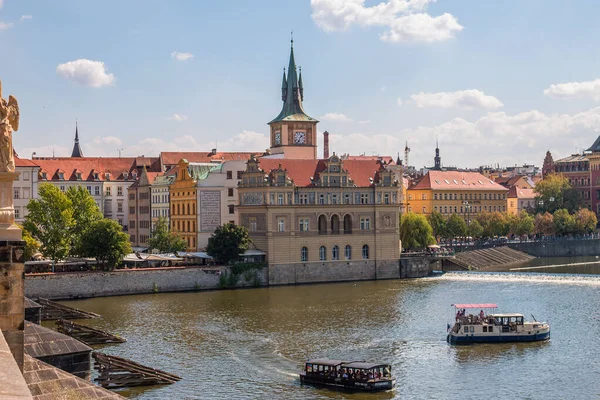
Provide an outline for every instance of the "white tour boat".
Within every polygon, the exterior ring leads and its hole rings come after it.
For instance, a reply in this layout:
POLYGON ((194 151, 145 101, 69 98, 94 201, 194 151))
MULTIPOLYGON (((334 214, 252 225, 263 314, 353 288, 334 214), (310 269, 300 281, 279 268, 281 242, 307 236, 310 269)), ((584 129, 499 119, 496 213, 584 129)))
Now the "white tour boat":
POLYGON ((516 342, 527 341, 541 341, 550 339, 550 327, 548 323, 536 321, 532 315, 534 322, 525 321, 523 314, 511 313, 496 313, 497 305, 489 303, 483 304, 453 304, 455 311, 455 322, 453 326, 447 325, 448 334, 447 341, 454 344, 474 343, 516 342), (472 309, 479 310, 479 312, 469 313, 472 309))

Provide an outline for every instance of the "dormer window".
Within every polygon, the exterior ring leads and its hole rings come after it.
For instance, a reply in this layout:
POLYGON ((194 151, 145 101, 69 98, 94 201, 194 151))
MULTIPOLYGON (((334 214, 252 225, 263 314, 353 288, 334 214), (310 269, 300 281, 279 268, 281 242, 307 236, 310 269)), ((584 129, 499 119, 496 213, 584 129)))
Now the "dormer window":
POLYGON ((128 179, 128 172, 124 172, 123 175, 123 179, 126 180, 128 179))
POLYGON ((98 180, 99 178, 99 174, 96 172, 94 172, 93 177, 94 175, 94 180, 98 180))
POLYGON ((110 173, 108 172, 106 172, 104 176, 105 178, 105 180, 110 180, 110 173))
POLYGON ((42 178, 43 180, 47 180, 47 172, 42 172, 42 178))
POLYGON ((60 180, 64 180, 64 174, 63 172, 59 172, 58 175, 60 180))
POLYGON ((133 179, 137 179, 137 172, 135 171, 133 172, 132 173, 132 177, 133 179))
POLYGON ((81 180, 82 179, 82 175, 81 172, 76 172, 76 178, 77 180, 81 180))

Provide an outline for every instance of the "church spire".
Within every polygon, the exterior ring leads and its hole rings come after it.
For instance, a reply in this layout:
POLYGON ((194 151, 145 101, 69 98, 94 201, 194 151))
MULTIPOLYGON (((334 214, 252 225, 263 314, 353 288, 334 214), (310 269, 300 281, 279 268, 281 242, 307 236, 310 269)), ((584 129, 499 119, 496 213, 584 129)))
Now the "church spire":
POLYGON ((79 142, 78 131, 78 124, 76 119, 76 129, 75 136, 74 145, 71 157, 83 157, 83 153, 80 146, 79 142))
POLYGON ((285 101, 285 99, 287 95, 287 87, 286 76, 285 67, 283 70, 282 89, 282 101, 285 101))
POLYGON ((434 170, 441 170, 441 159, 439 151, 438 139, 436 136, 436 145, 434 161, 434 170))

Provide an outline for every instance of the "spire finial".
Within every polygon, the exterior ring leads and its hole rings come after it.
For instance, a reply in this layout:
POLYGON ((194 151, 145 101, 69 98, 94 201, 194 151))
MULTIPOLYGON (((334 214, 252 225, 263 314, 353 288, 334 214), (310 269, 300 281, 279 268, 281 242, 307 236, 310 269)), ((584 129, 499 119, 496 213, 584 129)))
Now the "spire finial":
POLYGON ((293 50, 293 41, 294 43, 293 36, 293 29, 291 32, 291 47, 293 50))

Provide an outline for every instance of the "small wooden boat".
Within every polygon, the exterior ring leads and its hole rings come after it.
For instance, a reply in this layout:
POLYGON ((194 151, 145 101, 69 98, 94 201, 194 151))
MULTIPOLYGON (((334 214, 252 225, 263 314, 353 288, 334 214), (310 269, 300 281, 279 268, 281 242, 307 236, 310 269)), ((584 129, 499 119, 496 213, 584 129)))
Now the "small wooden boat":
POLYGON ((333 360, 325 358, 308 360, 305 364, 304 370, 300 375, 301 383, 341 390, 372 392, 390 390, 395 388, 396 380, 391 374, 391 365, 384 363, 371 363, 363 361, 353 361, 333 360))
POLYGON ((484 312, 483 309, 492 310, 498 309, 496 304, 487 303, 485 304, 453 304, 456 312, 455 322, 453 326, 447 325, 448 334, 447 341, 453 344, 511 342, 538 341, 548 340, 550 337, 550 327, 548 323, 535 321, 535 317, 533 322, 525 321, 523 314, 513 313, 508 313, 484 312), (480 312, 475 314, 466 314, 469 309, 480 309, 480 312))

